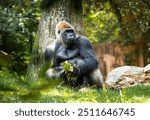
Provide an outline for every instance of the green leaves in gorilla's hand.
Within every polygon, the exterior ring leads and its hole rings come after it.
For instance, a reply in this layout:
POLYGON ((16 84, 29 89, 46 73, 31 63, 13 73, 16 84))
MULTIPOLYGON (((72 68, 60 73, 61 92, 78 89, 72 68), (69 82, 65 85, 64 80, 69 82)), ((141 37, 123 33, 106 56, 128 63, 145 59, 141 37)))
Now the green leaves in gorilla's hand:
POLYGON ((66 76, 68 80, 76 80, 77 78, 77 76, 75 76, 72 74, 74 70, 74 68, 73 64, 66 60, 65 62, 61 63, 61 65, 62 65, 66 76))

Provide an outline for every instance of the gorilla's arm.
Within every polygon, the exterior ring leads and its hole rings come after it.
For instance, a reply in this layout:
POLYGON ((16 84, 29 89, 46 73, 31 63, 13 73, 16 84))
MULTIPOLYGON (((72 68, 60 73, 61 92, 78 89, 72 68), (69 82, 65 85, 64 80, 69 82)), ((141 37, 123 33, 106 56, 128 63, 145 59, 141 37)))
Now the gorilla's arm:
POLYGON ((91 44, 87 38, 83 36, 79 37, 77 39, 77 44, 79 47, 80 51, 79 55, 80 53, 80 55, 79 59, 76 59, 74 63, 73 62, 75 68, 77 72, 77 74, 81 74, 79 75, 89 73, 91 71, 96 68, 98 68, 98 63, 95 53, 91 44))
POLYGON ((44 53, 44 57, 46 61, 52 60, 54 56, 54 52, 56 44, 55 42, 47 46, 44 53))

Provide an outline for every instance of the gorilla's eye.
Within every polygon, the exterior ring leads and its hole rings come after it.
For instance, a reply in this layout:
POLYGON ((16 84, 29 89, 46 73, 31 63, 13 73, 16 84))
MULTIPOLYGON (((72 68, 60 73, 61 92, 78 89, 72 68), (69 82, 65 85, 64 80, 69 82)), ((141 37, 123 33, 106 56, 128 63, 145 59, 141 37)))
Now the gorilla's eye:
POLYGON ((58 30, 58 34, 60 34, 60 30, 58 30))

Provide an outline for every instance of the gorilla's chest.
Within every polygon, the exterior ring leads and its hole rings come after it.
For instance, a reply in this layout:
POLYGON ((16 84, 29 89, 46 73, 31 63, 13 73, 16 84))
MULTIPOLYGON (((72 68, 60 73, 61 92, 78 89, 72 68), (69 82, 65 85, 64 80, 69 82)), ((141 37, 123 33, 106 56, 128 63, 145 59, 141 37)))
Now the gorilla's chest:
POLYGON ((62 46, 60 46, 56 51, 55 57, 57 61, 62 62, 66 60, 69 60, 74 58, 78 56, 79 56, 79 49, 77 47, 73 47, 68 49, 62 46))

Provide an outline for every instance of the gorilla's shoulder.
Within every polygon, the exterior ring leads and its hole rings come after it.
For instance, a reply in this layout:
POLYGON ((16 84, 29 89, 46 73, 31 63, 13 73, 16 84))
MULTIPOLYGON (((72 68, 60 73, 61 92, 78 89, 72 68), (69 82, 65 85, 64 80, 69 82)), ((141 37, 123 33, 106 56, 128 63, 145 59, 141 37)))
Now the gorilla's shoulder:
POLYGON ((82 45, 91 45, 91 44, 88 38, 84 36, 79 36, 77 39, 77 43, 78 43, 82 45))
POLYGON ((77 39, 81 41, 81 40, 84 41, 89 41, 89 39, 87 37, 83 36, 78 36, 78 38, 77 39))

